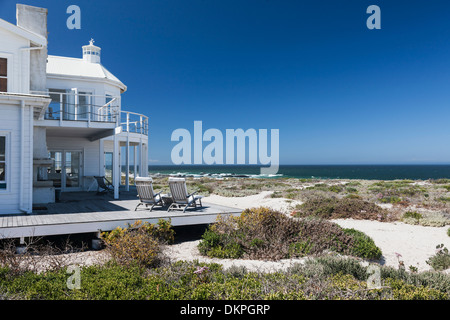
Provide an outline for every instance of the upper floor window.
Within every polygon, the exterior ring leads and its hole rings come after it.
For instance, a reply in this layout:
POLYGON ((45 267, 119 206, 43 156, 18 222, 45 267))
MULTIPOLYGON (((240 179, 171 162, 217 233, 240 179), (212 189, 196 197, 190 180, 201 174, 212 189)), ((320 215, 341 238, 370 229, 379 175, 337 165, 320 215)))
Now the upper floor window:
POLYGON ((0 92, 7 92, 7 59, 5 58, 0 58, 0 92))

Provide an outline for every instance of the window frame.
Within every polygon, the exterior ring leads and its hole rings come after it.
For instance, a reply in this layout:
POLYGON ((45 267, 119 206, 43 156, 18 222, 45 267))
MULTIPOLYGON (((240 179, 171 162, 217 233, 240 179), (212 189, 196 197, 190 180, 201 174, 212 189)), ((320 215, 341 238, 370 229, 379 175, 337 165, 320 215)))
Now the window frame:
POLYGON ((7 60, 7 91, 5 92, 13 92, 18 90, 18 85, 15 80, 15 70, 14 66, 15 58, 14 54, 10 52, 0 51, 0 58, 8 59, 7 60))
POLYGON ((8 84, 8 79, 9 69, 8 64, 9 66, 9 61, 8 57, 6 57, 0 56, 0 59, 2 59, 6 60, 6 76, 0 75, 0 79, 6 79, 6 89, 7 90, 3 91, 0 90, 0 92, 8 92, 9 85, 8 84))
POLYGON ((2 180, 1 184, 2 183, 6 184, 6 188, 0 188, 0 194, 9 193, 10 193, 11 189, 11 142, 10 144, 11 138, 11 132, 9 131, 0 131, 0 137, 5 138, 5 160, 1 162, 5 162, 5 180, 2 180))

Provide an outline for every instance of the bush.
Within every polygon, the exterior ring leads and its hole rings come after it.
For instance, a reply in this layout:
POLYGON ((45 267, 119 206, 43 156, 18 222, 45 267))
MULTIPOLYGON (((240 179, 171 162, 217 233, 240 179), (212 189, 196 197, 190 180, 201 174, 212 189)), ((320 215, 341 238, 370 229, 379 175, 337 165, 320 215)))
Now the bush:
POLYGON ((354 229, 344 229, 345 233, 352 236, 355 241, 352 250, 352 255, 368 259, 380 259, 382 255, 381 250, 376 246, 372 238, 371 238, 362 232, 354 229))
POLYGON ((286 270, 271 273, 251 272, 243 267, 234 267, 224 270, 221 265, 181 261, 150 269, 134 266, 126 267, 113 263, 108 263, 102 266, 81 267, 81 289, 71 290, 67 288, 68 275, 64 269, 39 274, 28 272, 15 276, 8 276, 10 270, 0 267, 0 297, 7 299, 82 300, 188 300, 212 299, 217 300, 307 299, 363 299, 367 300, 402 299, 438 299, 445 300, 450 298, 450 275, 437 272, 428 272, 413 274, 381 266, 381 289, 368 290, 366 281, 369 275, 366 267, 362 266, 356 259, 327 256, 306 260, 304 264, 296 264, 286 270))
POLYGON ((407 212, 403 214, 402 220, 406 223, 413 224, 419 224, 420 219, 424 218, 423 217, 422 214, 416 212, 408 211, 407 212))
POLYGON ((450 268, 450 254, 447 248, 442 244, 436 246, 437 251, 436 255, 433 256, 429 258, 426 262, 428 264, 435 270, 440 271, 450 268))
POLYGON ((328 250, 350 255, 355 255, 366 258, 377 258, 379 252, 373 247, 370 239, 357 232, 347 232, 336 224, 328 221, 315 219, 295 219, 289 218, 283 214, 266 208, 246 209, 239 217, 219 217, 216 223, 205 232, 199 244, 199 251, 204 255, 220 258, 240 258, 274 260, 318 254, 328 250))
POLYGON ((389 286, 392 290, 393 298, 397 300, 443 300, 447 299, 447 295, 441 291, 423 286, 417 286, 405 283, 404 281, 400 280, 386 279, 385 285, 389 286))
POLYGON ((333 197, 323 197, 320 196, 308 199, 301 205, 297 207, 298 211, 297 216, 301 217, 312 216, 324 219, 343 219, 347 218, 376 220, 383 221, 389 221, 393 220, 386 210, 373 203, 353 197, 348 197, 340 199, 333 197))
POLYGON ((160 219, 157 226, 153 224, 138 221, 126 228, 119 227, 107 233, 102 233, 102 238, 114 261, 121 265, 129 266, 135 264, 142 266, 152 266, 160 261, 161 243, 173 241, 173 230, 171 229, 170 222, 160 219))
POLYGON ((450 218, 443 213, 441 212, 424 212, 421 219, 419 220, 419 224, 423 226, 442 227, 450 224, 450 218))

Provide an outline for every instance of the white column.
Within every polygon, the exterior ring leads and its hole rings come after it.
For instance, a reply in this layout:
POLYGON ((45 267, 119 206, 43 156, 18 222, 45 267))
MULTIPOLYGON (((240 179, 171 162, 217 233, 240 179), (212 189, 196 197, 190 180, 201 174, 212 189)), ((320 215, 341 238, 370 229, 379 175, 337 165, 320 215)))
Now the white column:
POLYGON ((127 133, 126 146, 126 179, 125 183, 126 189, 126 191, 129 191, 129 157, 130 159, 129 150, 130 146, 129 145, 129 132, 127 133))
POLYGON ((143 165, 143 156, 142 156, 143 154, 142 149, 143 145, 142 143, 142 139, 140 139, 139 144, 139 151, 140 155, 139 160, 140 158, 139 163, 139 175, 140 177, 144 177, 143 167, 142 163, 143 165))
POLYGON ((134 156, 134 179, 136 183, 137 171, 137 162, 136 164, 137 159, 136 150, 137 150, 136 145, 133 146, 134 156))
POLYGON ((116 133, 114 136, 113 161, 113 175, 114 195, 114 199, 119 199, 119 195, 120 175, 121 177, 120 168, 119 147, 119 141, 118 136, 116 133))
POLYGON ((99 176, 105 176, 105 170, 104 163, 105 165, 104 154, 104 140, 102 139, 100 139, 99 144, 99 176))
POLYGON ((143 150, 142 148, 143 156, 143 176, 146 177, 148 176, 148 149, 147 144, 143 144, 143 150))

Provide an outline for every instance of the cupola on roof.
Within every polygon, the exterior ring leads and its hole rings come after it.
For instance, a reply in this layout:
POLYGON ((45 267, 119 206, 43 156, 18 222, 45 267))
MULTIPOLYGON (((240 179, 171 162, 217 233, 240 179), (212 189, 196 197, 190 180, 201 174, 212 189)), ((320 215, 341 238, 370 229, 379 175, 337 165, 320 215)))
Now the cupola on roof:
POLYGON ((95 42, 92 38, 89 42, 89 45, 86 45, 82 47, 83 51, 83 60, 88 62, 95 63, 100 63, 100 60, 101 48, 92 44, 95 42))

